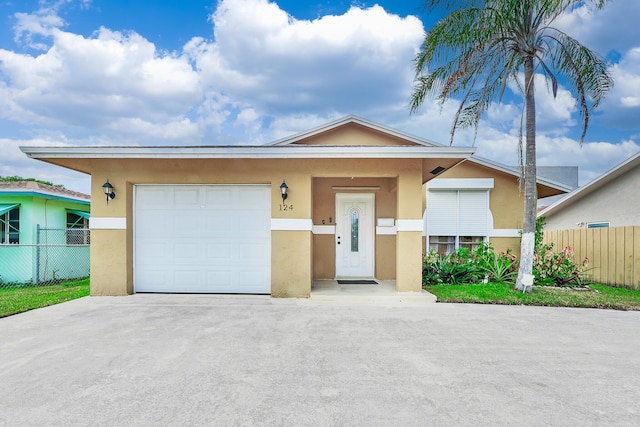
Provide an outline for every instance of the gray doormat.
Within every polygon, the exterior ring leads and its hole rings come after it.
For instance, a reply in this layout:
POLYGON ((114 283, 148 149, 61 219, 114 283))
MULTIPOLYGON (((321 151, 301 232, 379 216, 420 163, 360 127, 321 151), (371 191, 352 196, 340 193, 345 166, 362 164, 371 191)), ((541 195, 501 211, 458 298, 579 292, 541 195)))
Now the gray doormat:
POLYGON ((337 280, 338 284, 379 284, 375 280, 365 279, 348 280, 344 280, 340 279, 341 280, 337 280))

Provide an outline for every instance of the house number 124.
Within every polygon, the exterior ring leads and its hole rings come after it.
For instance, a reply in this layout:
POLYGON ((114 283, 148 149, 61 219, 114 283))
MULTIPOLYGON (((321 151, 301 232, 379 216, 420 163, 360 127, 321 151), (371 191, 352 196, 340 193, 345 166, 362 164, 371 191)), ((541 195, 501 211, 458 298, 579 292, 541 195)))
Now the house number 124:
POLYGON ((290 205, 284 204, 280 204, 280 211, 288 211, 293 210, 293 206, 292 204, 290 205))

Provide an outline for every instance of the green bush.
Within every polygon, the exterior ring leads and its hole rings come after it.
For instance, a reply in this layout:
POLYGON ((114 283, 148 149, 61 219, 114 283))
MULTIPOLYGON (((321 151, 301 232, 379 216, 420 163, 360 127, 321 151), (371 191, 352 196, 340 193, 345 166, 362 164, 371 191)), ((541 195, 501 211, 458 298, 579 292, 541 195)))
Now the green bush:
MULTIPOLYGON (((519 259, 508 251, 497 253, 490 244, 483 242, 472 252, 465 247, 444 256, 431 252, 423 257, 423 285, 450 284, 468 284, 481 282, 508 283, 516 282, 519 259)), ((573 261, 574 253, 569 245, 560 252, 554 252, 552 244, 542 244, 542 230, 544 226, 544 218, 540 218, 537 222, 533 271, 536 285, 579 286, 586 283, 585 273, 589 270, 588 265, 590 261, 586 258, 579 264, 573 261)))
POLYGON ((462 248, 445 256, 441 256, 433 252, 424 257, 423 268, 423 284, 449 284, 474 283, 478 281, 477 271, 470 252, 466 249, 462 248))
POLYGON ((479 246, 474 253, 476 262, 477 269, 484 274, 486 280, 501 283, 512 282, 516 280, 518 264, 517 258, 508 251, 496 254, 493 247, 487 243, 483 242, 479 246))
POLYGON ((533 266, 533 274, 535 278, 535 283, 539 285, 572 286, 580 286, 587 283, 585 273, 590 270, 589 266, 589 260, 587 257, 579 264, 573 261, 574 253, 570 246, 565 247, 561 252, 553 252, 554 244, 543 244, 543 230, 546 222, 545 217, 541 217, 536 220, 535 247, 533 266))
POLYGON ((423 268, 423 284, 448 284, 477 283, 482 280, 486 281, 503 282, 513 281, 517 272, 517 263, 516 257, 508 253, 496 254, 493 248, 487 243, 481 243, 473 253, 466 248, 461 248, 445 256, 441 256, 432 251, 424 257, 423 268))
POLYGON ((554 252, 552 244, 541 247, 545 252, 534 254, 533 271, 536 283, 542 285, 569 286, 580 286, 586 283, 585 273, 589 270, 589 259, 586 258, 579 264, 573 261, 574 253, 570 246, 565 247, 561 252, 554 252))

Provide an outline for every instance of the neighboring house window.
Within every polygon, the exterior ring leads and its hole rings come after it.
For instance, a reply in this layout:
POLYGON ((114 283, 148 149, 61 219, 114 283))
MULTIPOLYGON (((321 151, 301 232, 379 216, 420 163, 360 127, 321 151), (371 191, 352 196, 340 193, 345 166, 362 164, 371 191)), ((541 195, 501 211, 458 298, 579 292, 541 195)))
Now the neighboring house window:
POLYGON ((587 224, 587 228, 608 228, 610 224, 609 222, 595 222, 593 223, 589 223, 587 224))
POLYGON ((20 244, 20 232, 19 228, 20 224, 19 217, 19 207, 16 207, 5 213, 0 216, 0 244, 20 244))
POLYGON ((427 193, 426 226, 427 250, 444 255, 461 248, 466 248, 472 251, 476 249, 480 243, 487 240, 492 226, 492 217, 489 208, 489 189, 493 187, 493 180, 480 179, 476 180, 462 179, 440 179, 430 183, 427 193))
POLYGON ((85 245, 90 244, 90 236, 87 214, 80 215, 72 212, 67 212, 67 224, 66 241, 67 245, 85 245))

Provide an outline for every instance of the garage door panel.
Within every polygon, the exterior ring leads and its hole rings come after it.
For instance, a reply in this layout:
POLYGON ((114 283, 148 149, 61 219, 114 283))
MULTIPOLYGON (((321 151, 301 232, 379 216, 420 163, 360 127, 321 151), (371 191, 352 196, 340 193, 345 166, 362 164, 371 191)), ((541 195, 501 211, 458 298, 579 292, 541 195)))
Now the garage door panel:
POLYGON ((270 219, 271 215, 271 186, 203 185, 172 185, 148 186, 136 186, 134 221, 135 249, 134 285, 136 292, 270 293, 271 245, 270 219))
POLYGON ((176 289, 187 290, 198 284, 198 273, 192 269, 180 269, 174 270, 173 277, 173 281, 172 285, 176 287, 176 289))
POLYGON ((196 208, 200 206, 200 191, 198 187, 176 187, 173 192, 173 197, 174 207, 185 208, 196 208))
POLYGON ((259 244, 243 244, 239 246, 239 256, 243 258, 245 261, 252 262, 258 262, 262 265, 264 262, 266 249, 265 245, 259 244))
POLYGON ((138 212, 136 224, 136 228, 140 235, 149 236, 155 236, 155 230, 171 230, 175 222, 163 212, 155 211, 144 211, 142 212, 138 212))
MULTIPOLYGON (((139 252, 147 254, 149 257, 158 258, 169 258, 173 255, 173 251, 171 247, 165 243, 155 240, 147 240, 143 241, 137 241, 137 249, 139 252)), ((146 260, 144 258, 139 260, 140 263, 142 263, 146 260)))
POLYGON ((139 188, 136 192, 136 202, 145 208, 143 209, 154 209, 166 207, 168 202, 170 202, 173 198, 171 189, 166 188, 152 187, 147 187, 141 190, 139 188))
POLYGON ((195 242, 190 244, 177 244, 174 246, 175 250, 174 255, 176 259, 180 260, 180 263, 188 262, 190 264, 205 261, 207 258, 202 256, 203 252, 202 249, 203 245, 199 242, 195 242))
POLYGON ((206 249, 206 258, 212 262, 227 263, 232 258, 232 254, 229 249, 229 245, 224 243, 218 244, 207 244, 206 249))
POLYGON ((227 206, 231 205, 232 199, 232 188, 214 187, 205 188, 203 192, 203 201, 213 209, 223 209, 227 206))
POLYGON ((221 237, 233 235, 234 231, 239 227, 239 222, 231 218, 229 218, 225 215, 213 215, 206 218, 204 225, 203 223, 204 232, 210 235, 213 235, 221 237))

